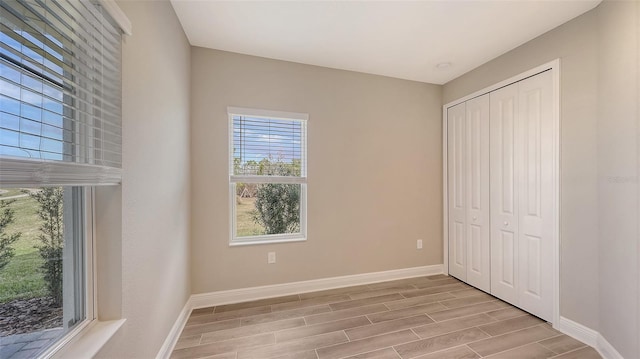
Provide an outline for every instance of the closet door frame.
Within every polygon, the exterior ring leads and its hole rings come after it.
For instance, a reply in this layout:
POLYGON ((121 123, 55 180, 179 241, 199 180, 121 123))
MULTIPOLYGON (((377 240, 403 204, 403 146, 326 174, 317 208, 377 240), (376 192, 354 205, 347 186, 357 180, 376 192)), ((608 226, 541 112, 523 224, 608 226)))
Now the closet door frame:
POLYGON ((560 206, 560 58, 549 62, 522 73, 444 105, 442 122, 443 160, 443 273, 449 275, 449 257, 448 242, 449 238, 448 203, 448 154, 447 113, 449 108, 474 98, 488 93, 546 71, 551 71, 553 86, 552 105, 553 127, 553 200, 553 227, 552 231, 553 263, 553 308, 552 323, 555 327, 560 321, 560 310, 559 306, 560 300, 559 274, 560 268, 560 233, 559 228, 560 206))

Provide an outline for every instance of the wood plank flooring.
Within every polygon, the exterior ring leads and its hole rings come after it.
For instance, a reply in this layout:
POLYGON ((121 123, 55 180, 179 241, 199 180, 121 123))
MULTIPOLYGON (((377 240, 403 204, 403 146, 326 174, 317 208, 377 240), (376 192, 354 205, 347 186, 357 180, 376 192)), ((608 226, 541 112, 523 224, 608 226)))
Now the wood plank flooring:
POLYGON ((193 310, 172 354, 171 358, 246 359, 337 359, 341 358, 360 359, 471 359, 480 358, 503 359, 539 359, 546 358, 563 359, 578 358, 582 359, 601 358, 594 349, 553 329, 546 322, 448 276, 436 275, 261 300, 193 310))

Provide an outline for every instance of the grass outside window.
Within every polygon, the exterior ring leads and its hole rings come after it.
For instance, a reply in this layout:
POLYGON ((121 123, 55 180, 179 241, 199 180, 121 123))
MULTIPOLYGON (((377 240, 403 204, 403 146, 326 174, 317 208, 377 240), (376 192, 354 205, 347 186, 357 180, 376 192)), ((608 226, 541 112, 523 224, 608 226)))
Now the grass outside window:
POLYGON ((37 214, 38 205, 36 201, 23 191, 25 189, 4 189, 0 195, 0 200, 15 200, 10 206, 14 211, 14 221, 7 228, 8 233, 22 232, 21 237, 12 245, 15 255, 4 268, 0 269, 0 304, 17 299, 26 299, 47 296, 47 289, 40 268, 43 262, 36 247, 42 221, 37 214))

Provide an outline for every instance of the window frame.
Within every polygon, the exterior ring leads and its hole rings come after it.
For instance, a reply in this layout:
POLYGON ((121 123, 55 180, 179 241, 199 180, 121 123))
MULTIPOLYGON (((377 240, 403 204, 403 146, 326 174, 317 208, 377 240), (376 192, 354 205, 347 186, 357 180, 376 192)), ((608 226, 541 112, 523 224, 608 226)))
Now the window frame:
MULTIPOLYGON (((97 298, 96 263, 95 259, 96 255, 96 250, 94 233, 95 227, 95 202, 94 187, 90 186, 64 185, 66 186, 48 185, 44 185, 40 183, 35 186, 40 187, 78 187, 82 189, 82 199, 73 198, 74 206, 80 204, 82 209, 82 228, 83 254, 84 258, 82 267, 83 271, 84 304, 85 308, 84 319, 76 324, 73 328, 59 338, 51 345, 43 351, 38 354, 38 359, 47 359, 55 356, 92 325, 97 321, 97 298)), ((15 183, 2 188, 9 188, 32 187, 32 184, 26 183, 22 186, 15 184, 15 183)))
POLYGON ((84 263, 83 268, 84 272, 85 304, 85 318, 72 329, 39 355, 39 359, 51 358, 55 356, 87 329, 95 323, 97 310, 96 281, 95 255, 94 226, 95 228, 94 188, 90 186, 80 186, 83 191, 82 201, 83 211, 83 231, 82 231, 84 246, 84 263))
MULTIPOLYGON (((63 284, 63 301, 73 299, 77 308, 84 304, 83 316, 77 315, 81 319, 69 326, 63 324, 67 329, 51 344, 40 349, 37 358, 49 358, 63 356, 75 350, 77 354, 86 355, 88 350, 95 351, 105 343, 123 323, 124 318, 114 324, 104 325, 98 320, 97 263, 95 200, 96 185, 120 185, 122 173, 120 156, 118 163, 107 161, 103 155, 105 138, 85 137, 76 126, 87 126, 76 113, 72 116, 67 116, 65 111, 61 116, 73 122, 74 130, 69 128, 66 121, 63 130, 75 133, 71 142, 73 158, 77 155, 76 147, 83 146, 87 140, 100 141, 100 147, 94 147, 101 150, 100 162, 95 162, 95 153, 88 152, 86 161, 68 161, 66 149, 61 150, 62 160, 42 156, 31 158, 20 156, 0 155, 0 187, 6 188, 35 187, 64 187, 75 193, 63 202, 65 207, 70 203, 73 220, 73 237, 69 238, 74 244, 80 246, 62 260, 72 257, 74 262, 73 275, 74 289, 65 291, 63 284)), ((91 20, 97 17, 102 27, 98 30, 103 37, 101 41, 105 41, 100 54, 106 55, 105 45, 108 41, 108 37, 112 36, 120 48, 122 31, 131 35, 131 24, 126 15, 113 0, 93 0, 89 2, 96 8, 73 8, 76 13, 81 12, 78 21, 91 20), (114 26, 112 32, 106 30, 107 23, 114 26)), ((48 84, 53 84, 61 88, 65 87, 49 78, 46 71, 38 67, 24 67, 9 59, 4 59, 8 65, 20 67, 22 73, 48 84)), ((121 76, 122 68, 121 60, 122 49, 117 50, 118 65, 110 72, 117 71, 121 76)), ((88 91, 73 80, 74 101, 78 101, 75 91, 88 91)), ((102 127, 107 122, 113 131, 114 124, 106 116, 98 116, 102 127)), ((107 97, 100 97, 102 114, 107 113, 107 97)), ((47 94, 43 91, 28 90, 36 95, 46 98, 47 94)), ((118 120, 121 121, 121 106, 116 100, 118 111, 118 120)), ((69 64, 78 64, 80 60, 72 56, 69 64)), ((53 14, 48 7, 43 7, 44 15, 53 14)), ((61 92, 64 97, 70 96, 66 88, 61 92)), ((103 80, 101 92, 104 95, 106 85, 103 80)), ((59 11, 68 11, 62 3, 59 11)), ((121 145, 121 134, 119 141, 115 141, 114 145, 121 145)), ((46 51, 44 56, 55 56, 46 51)), ((24 116, 15 114, 21 121, 24 116)), ((121 157, 121 147, 116 151, 121 157)), ((19 51, 21 59, 25 53, 19 51)), ((121 129, 121 122, 115 124, 121 129)), ((73 22, 73 26, 83 26, 73 22)), ((45 30, 49 36, 53 33, 45 30)), ((66 111, 67 104, 62 105, 66 111)), ((116 87, 121 87, 120 81, 116 87)), ((41 110, 46 110, 43 104, 41 110)), ((118 93, 120 101, 122 95, 118 93)))
POLYGON ((239 246, 307 241, 307 145, 308 140, 307 136, 308 114, 302 113, 234 107, 227 108, 229 130, 228 134, 229 186, 229 201, 230 229, 229 246, 239 246), (301 123, 301 176, 282 176, 234 175, 234 129, 233 116, 240 116, 264 119, 296 121, 301 123), (236 198, 236 183, 253 183, 264 184, 268 183, 279 184, 297 184, 301 185, 300 194, 300 231, 296 233, 270 234, 238 237, 236 214, 237 209, 236 198))

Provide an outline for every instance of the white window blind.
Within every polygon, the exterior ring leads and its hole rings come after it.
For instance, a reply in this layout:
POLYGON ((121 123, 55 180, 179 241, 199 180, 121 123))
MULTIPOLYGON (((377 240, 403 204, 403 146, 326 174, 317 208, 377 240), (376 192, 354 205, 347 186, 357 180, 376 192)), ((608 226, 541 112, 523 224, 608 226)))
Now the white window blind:
POLYGON ((122 157, 121 104, 121 29, 96 1, 11 0, 0 2, 0 181, 3 185, 20 184, 53 184, 57 185, 92 184, 111 184, 120 182, 122 157))
POLYGON ((232 135, 231 147, 232 158, 230 172, 232 182, 258 183, 262 182, 281 183, 306 183, 306 114, 274 112, 259 110, 259 114, 251 114, 255 110, 230 108, 229 112, 232 135))

